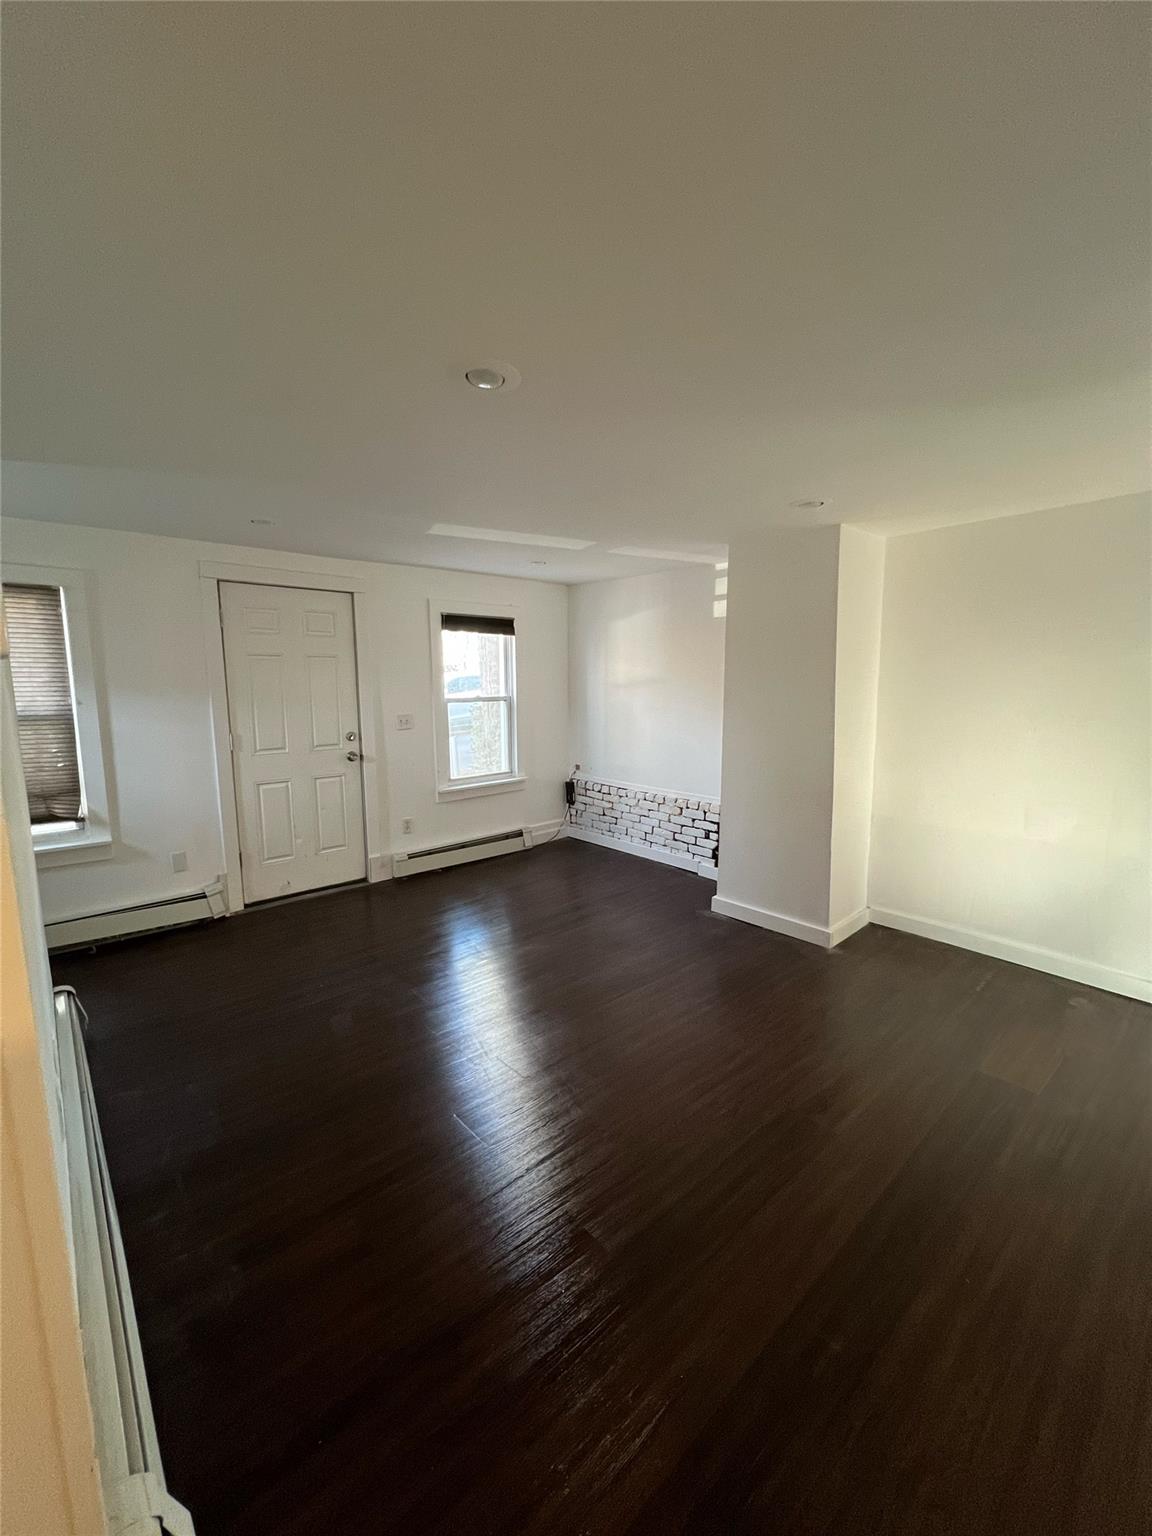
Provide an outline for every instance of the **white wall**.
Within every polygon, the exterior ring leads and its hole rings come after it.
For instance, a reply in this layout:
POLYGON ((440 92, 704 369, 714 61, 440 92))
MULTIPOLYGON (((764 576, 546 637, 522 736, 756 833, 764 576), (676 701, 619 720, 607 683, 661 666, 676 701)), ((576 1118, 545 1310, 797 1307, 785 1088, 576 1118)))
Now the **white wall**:
POLYGON ((1089 981, 1133 991, 1123 978, 1149 977, 1152 916, 1150 789, 1152 782, 1152 508, 1147 497, 1135 497, 891 538, 887 546, 870 890, 873 912, 906 914, 925 931, 988 949, 1089 981))
POLYGON ((840 529, 834 526, 817 529, 774 529, 735 540, 730 548, 723 738, 722 808, 717 910, 755 920, 766 915, 822 931, 828 926, 835 714, 836 647, 840 529))
POLYGON ((828 923, 832 929, 861 913, 867 906, 885 547, 885 540, 853 527, 841 526, 836 626, 836 673, 832 826, 828 923))
POLYGON ((839 942, 865 923, 884 558, 883 540, 850 526, 814 529, 774 529, 735 541, 730 551, 727 667, 723 743, 722 821, 716 911, 828 946, 839 942))
POLYGON ((719 796, 723 705, 725 620, 714 613, 716 571, 710 566, 694 566, 685 570, 573 586, 570 596, 570 692, 572 707, 572 756, 592 778, 673 791, 711 800, 719 796))
POLYGON ((48 921, 194 890, 218 879, 224 867, 202 622, 200 560, 299 572, 304 586, 309 572, 359 579, 366 587, 367 635, 360 638, 381 661, 382 679, 376 706, 376 736, 383 762, 381 815, 394 851, 556 819, 562 812, 562 782, 568 771, 567 590, 556 584, 324 558, 6 518, 2 529, 5 562, 83 568, 94 576, 92 611, 97 679, 103 683, 103 723, 116 839, 113 857, 41 869, 41 893, 48 921), (436 801, 433 756, 433 682, 428 604, 432 597, 460 606, 487 601, 516 607, 521 767, 529 779, 523 790, 444 803, 436 801), (169 859, 174 850, 188 853, 188 871, 174 876, 169 859), (415 714, 416 729, 397 732, 395 715, 415 714), (402 818, 415 818, 413 835, 401 836, 402 818))

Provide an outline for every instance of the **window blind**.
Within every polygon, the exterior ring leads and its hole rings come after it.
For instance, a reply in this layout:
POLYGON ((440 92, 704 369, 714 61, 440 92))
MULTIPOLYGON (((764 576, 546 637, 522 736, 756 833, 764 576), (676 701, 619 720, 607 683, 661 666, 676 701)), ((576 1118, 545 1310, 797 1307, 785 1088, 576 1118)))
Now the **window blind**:
POLYGON ((73 701, 66 640, 62 596, 59 588, 6 583, 3 587, 5 621, 8 635, 20 752, 33 826, 82 820, 82 798, 73 701))
POLYGON ((499 617, 472 615, 453 613, 442 613, 442 630, 460 631, 507 636, 515 636, 514 619, 508 617, 499 617))

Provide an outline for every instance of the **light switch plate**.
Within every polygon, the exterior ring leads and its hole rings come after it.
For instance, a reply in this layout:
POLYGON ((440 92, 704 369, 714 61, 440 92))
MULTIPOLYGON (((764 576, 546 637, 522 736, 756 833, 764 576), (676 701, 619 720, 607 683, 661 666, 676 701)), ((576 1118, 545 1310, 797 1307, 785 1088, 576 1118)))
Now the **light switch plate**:
POLYGON ((396 728, 399 730, 410 730, 414 728, 414 716, 410 714, 398 714, 396 717, 396 728))

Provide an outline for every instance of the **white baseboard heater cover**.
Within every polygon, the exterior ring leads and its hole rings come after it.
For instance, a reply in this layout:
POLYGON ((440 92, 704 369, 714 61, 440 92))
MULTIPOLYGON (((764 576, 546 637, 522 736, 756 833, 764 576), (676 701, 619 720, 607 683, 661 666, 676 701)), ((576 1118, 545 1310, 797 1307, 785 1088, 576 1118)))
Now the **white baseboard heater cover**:
POLYGON ((81 1029, 82 1010, 71 987, 59 987, 55 992, 57 1089, 62 1115, 70 1208, 66 1214, 99 1467, 110 1536, 195 1536, 190 1513, 167 1492, 114 1197, 110 1182, 81 1029))
POLYGON ((522 828, 507 832, 419 851, 411 854, 398 854, 393 856, 393 878, 401 878, 423 872, 440 869, 519 851, 531 846, 530 836, 522 828))
POLYGON ((223 916, 226 912, 222 885, 216 884, 200 892, 163 901, 47 924, 45 929, 49 950, 127 936, 223 916))

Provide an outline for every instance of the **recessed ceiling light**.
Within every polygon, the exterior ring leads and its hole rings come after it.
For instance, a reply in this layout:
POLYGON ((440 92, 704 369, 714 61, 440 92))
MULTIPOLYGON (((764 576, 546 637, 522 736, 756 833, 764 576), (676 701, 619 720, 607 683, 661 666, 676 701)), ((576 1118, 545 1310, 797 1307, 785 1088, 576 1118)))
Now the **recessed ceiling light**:
POLYGON ((611 554, 636 558, 715 565, 715 555, 632 547, 621 547, 607 551, 611 554))
POLYGON ((495 361, 490 361, 473 366, 465 372, 464 377, 467 383, 475 389, 489 393, 499 391, 507 392, 518 388, 521 382, 521 376, 515 368, 508 364, 495 361))
POLYGON ((590 547, 593 541, 587 541, 533 533, 509 531, 439 523, 432 526, 428 531, 431 535, 565 549, 580 550, 590 547))
POLYGON ((802 499, 793 501, 789 504, 792 508, 804 510, 813 510, 821 508, 827 504, 823 499, 809 498, 811 499, 802 499))

